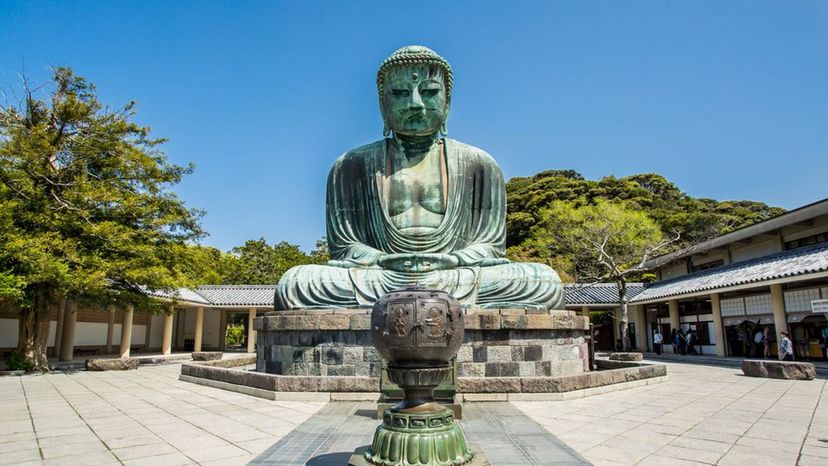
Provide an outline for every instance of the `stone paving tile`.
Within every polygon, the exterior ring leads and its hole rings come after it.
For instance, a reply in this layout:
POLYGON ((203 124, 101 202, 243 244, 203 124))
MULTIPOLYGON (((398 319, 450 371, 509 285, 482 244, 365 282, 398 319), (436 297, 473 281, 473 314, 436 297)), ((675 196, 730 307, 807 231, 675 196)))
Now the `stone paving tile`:
POLYGON ((25 463, 59 465, 96 464, 145 464, 153 466, 188 464, 246 464, 318 410, 325 403, 274 402, 177 381, 180 365, 163 365, 126 372, 80 372, 0 378, 0 406, 8 406, 10 416, 0 420, 0 465, 25 463))
POLYGON ((668 382, 564 402, 517 402, 513 404, 594 463, 614 462, 627 465, 733 464, 758 465, 828 464, 828 460, 819 456, 828 452, 828 388, 825 380, 791 381, 742 377, 740 370, 691 364, 668 364, 668 382), (618 421, 640 424, 624 431, 618 421))
MULTIPOLYGON (((83 372, 0 378, 0 406, 4 407, 0 428, 0 464, 129 464, 157 466, 187 464, 227 465, 256 464, 288 434, 299 440, 295 448, 301 449, 303 440, 335 452, 315 459, 315 465, 339 464, 359 442, 368 444, 376 420, 357 417, 357 424, 367 432, 349 437, 327 437, 320 440, 316 432, 303 432, 303 424, 325 403, 275 402, 177 381, 179 365, 143 367, 137 371, 93 373, 83 372)), ((739 370, 690 364, 669 364, 668 382, 564 402, 518 402, 510 404, 521 412, 510 412, 509 404, 483 403, 466 405, 472 409, 488 406, 492 420, 488 425, 511 430, 512 440, 528 453, 506 454, 497 446, 505 440, 486 430, 486 423, 464 425, 472 443, 484 442, 491 450, 495 465, 553 464, 559 457, 538 463, 530 458, 536 439, 551 438, 597 465, 696 465, 700 464, 793 465, 828 464, 828 388, 824 379, 801 382, 741 377, 739 370), (529 425, 511 422, 524 414, 538 423, 539 433, 529 425)), ((322 425, 333 417, 318 416, 322 425)))

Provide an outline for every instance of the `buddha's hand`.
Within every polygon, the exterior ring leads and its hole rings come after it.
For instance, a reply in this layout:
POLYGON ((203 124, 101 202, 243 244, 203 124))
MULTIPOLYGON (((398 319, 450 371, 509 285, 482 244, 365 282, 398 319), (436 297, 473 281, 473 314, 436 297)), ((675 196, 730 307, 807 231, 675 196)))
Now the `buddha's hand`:
POLYGON ((481 267, 488 267, 497 265, 501 265, 510 263, 511 261, 505 258, 486 258, 481 260, 478 264, 481 267))
POLYGON ((415 253, 411 254, 390 254, 379 257, 377 264, 384 269, 400 272, 417 273, 456 268, 459 264, 458 258, 450 254, 430 253, 415 253))

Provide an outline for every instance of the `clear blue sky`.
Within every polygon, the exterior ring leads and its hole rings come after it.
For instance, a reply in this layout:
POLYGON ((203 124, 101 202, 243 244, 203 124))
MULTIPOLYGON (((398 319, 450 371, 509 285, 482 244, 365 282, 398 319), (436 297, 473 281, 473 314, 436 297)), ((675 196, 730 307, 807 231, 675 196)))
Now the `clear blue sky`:
POLYGON ((542 170, 572 168, 590 178, 658 171, 691 195, 721 199, 755 199, 790 209, 828 196, 828 1, 471 2, 447 1, 383 2, 166 2, 39 2, 2 0, 0 4, 0 82, 15 84, 22 69, 35 80, 46 80, 50 65, 70 66, 96 84, 103 102, 115 104, 138 100, 138 120, 170 140, 165 149, 172 162, 197 164, 196 173, 174 189, 191 206, 206 209, 205 225, 211 236, 204 243, 226 249, 262 235, 270 241, 288 240, 309 249, 324 232, 324 185, 329 165, 342 152, 382 137, 374 80, 377 67, 386 56, 402 45, 423 44, 445 56, 454 67, 456 84, 449 123, 450 136, 487 150, 499 161, 506 177, 530 175, 542 170))

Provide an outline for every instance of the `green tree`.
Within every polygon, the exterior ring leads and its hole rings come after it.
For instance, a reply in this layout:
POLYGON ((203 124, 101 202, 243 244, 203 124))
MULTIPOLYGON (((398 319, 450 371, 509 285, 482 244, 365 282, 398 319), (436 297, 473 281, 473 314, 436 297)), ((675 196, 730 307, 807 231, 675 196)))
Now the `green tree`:
POLYGON ((532 243, 536 229, 541 228, 543 212, 555 202, 564 201, 577 207, 595 204, 601 200, 623 202, 647 213, 665 233, 682 231, 681 246, 687 246, 733 230, 784 213, 783 209, 752 201, 721 201, 691 197, 661 175, 652 173, 638 174, 620 178, 610 176, 597 180, 587 180, 573 170, 547 170, 530 177, 513 177, 507 184, 508 217, 507 246, 538 255, 528 256, 527 260, 540 260, 546 255, 544 251, 535 249, 532 243))
POLYGON ((168 162, 160 147, 164 140, 150 137, 150 129, 134 122, 134 101, 117 110, 101 105, 94 86, 68 68, 56 68, 51 83, 34 90, 24 81, 20 102, 0 108, 0 298, 21 308, 19 352, 32 370, 48 370, 45 348, 50 311, 61 298, 108 304, 130 304, 144 310, 159 310, 161 304, 145 296, 145 289, 172 289, 196 284, 185 270, 196 258, 189 243, 203 236, 199 211, 190 209, 168 189, 192 171, 192 166, 179 166, 168 162))
POLYGON ((310 254, 306 254, 296 245, 283 241, 273 245, 268 244, 264 237, 257 240, 247 240, 244 245, 232 249, 231 254, 237 258, 232 269, 223 277, 224 283, 245 284, 275 284, 287 270, 294 266, 307 264, 322 263, 328 261, 327 244, 324 239, 317 242, 315 250, 310 254))
POLYGON ((594 204, 574 208, 571 203, 557 202, 544 211, 544 227, 549 249, 570 258, 572 265, 571 272, 578 282, 586 286, 599 282, 612 282, 618 285, 619 295, 621 340, 624 352, 630 349, 628 329, 629 316, 628 309, 627 284, 632 277, 637 277, 647 270, 645 264, 649 259, 667 251, 679 238, 665 236, 661 229, 645 212, 623 203, 599 200, 594 204))

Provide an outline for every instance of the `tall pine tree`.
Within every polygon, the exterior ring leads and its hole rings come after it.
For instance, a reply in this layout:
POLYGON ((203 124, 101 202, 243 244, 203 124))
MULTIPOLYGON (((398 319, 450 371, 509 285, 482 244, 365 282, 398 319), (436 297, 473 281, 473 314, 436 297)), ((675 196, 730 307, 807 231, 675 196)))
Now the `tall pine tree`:
POLYGON ((199 261, 188 243, 203 236, 199 211, 190 209, 169 189, 192 171, 192 167, 170 164, 159 147, 165 140, 150 137, 150 128, 134 123, 134 102, 115 110, 98 102, 94 86, 67 68, 56 68, 51 83, 35 91, 24 84, 19 103, 0 107, 0 299, 21 309, 19 351, 31 370, 48 370, 45 349, 50 311, 61 298, 105 304, 131 304, 142 310, 161 306, 144 295, 145 289, 170 289, 193 284, 186 269, 199 261))

